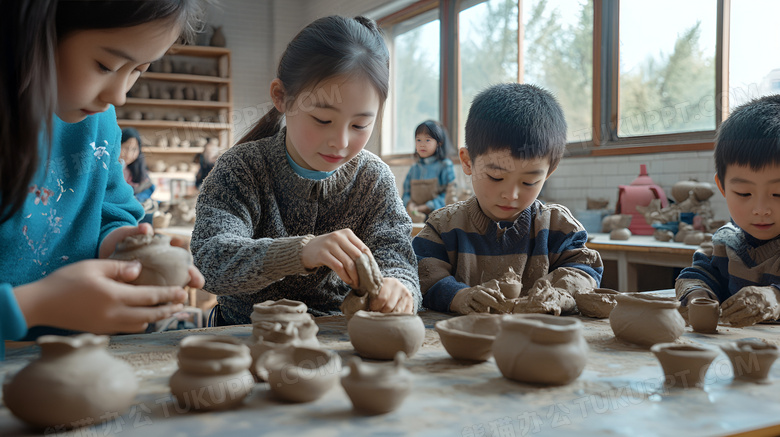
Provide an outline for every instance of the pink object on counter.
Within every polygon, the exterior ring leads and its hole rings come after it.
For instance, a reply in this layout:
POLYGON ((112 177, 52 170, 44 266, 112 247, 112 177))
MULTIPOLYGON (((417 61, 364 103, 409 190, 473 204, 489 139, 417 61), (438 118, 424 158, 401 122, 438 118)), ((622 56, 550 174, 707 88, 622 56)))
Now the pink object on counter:
POLYGON ((646 221, 643 214, 636 210, 636 206, 648 206, 653 199, 660 199, 662 208, 668 207, 668 201, 663 189, 654 183, 647 173, 647 169, 645 164, 640 164, 640 175, 629 185, 619 185, 618 201, 616 207, 616 214, 629 214, 633 216, 629 229, 634 235, 652 235, 655 229, 649 224, 646 221))

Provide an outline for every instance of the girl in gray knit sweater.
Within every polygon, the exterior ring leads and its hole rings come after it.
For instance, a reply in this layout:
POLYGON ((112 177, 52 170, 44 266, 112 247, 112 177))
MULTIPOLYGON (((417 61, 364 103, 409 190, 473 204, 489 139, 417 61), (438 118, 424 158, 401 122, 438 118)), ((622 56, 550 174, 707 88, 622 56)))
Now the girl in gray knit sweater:
POLYGON ((196 265, 206 277, 205 289, 218 295, 218 305, 213 322, 218 325, 250 323, 253 303, 286 298, 304 301, 315 315, 334 314, 350 288, 359 284, 354 260, 364 252, 372 252, 384 277, 379 296, 371 300, 371 310, 386 312, 414 312, 421 302, 415 256, 410 243, 411 222, 396 191, 395 180, 387 165, 365 148, 388 94, 388 50, 375 23, 363 17, 351 18, 333 16, 317 20, 300 32, 287 47, 270 90, 274 106, 239 143, 224 154, 204 182, 198 200, 191 248, 196 265), (286 127, 281 127, 281 117, 285 115, 286 127))

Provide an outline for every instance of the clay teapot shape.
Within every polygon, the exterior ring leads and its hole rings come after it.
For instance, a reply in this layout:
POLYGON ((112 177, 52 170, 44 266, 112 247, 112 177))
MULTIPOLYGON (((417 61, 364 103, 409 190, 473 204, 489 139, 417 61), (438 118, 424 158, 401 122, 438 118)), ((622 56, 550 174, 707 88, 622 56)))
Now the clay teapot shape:
POLYGON ((305 347, 291 347, 282 349, 270 351, 263 356, 263 365, 268 371, 268 382, 271 390, 279 399, 291 402, 309 402, 318 399, 334 386, 338 380, 341 367, 340 357, 333 352, 320 349, 305 347))
POLYGON ((719 301, 703 297, 691 299, 688 305, 688 318, 693 330, 697 332, 706 333, 716 333, 720 312, 720 306, 719 301))
POLYGON ((412 357, 422 345, 425 335, 425 327, 421 318, 417 314, 368 312, 359 310, 348 323, 348 332, 351 343, 359 355, 364 358, 382 360, 392 360, 398 351, 403 351, 408 357, 412 357))
POLYGON ((41 356, 14 375, 3 387, 3 403, 14 415, 34 427, 61 427, 70 428, 101 423, 117 414, 121 415, 133 402, 139 387, 139 383, 131 366, 107 353, 108 337, 86 333, 71 337, 48 335, 40 337, 37 342, 41 349, 41 356))
POLYGON ((251 391, 255 382, 249 370, 251 359, 248 347, 233 337, 204 335, 192 335, 184 338, 180 344, 178 354, 179 369, 171 376, 169 383, 172 394, 182 408, 196 410, 217 410, 231 408, 240 404, 251 391))
POLYGON ((142 269, 138 277, 130 283, 138 285, 165 285, 186 286, 190 281, 189 268, 192 264, 192 256, 188 250, 170 245, 171 237, 160 234, 151 235, 143 234, 137 234, 126 238, 118 244, 116 249, 109 258, 123 260, 138 260, 142 265, 142 269))
POLYGON ((779 353, 776 345, 766 343, 758 341, 745 340, 741 340, 736 342, 731 342, 721 346, 721 349, 726 353, 732 364, 734 376, 734 380, 739 380, 763 384, 770 382, 769 376, 769 372, 774 362, 778 357, 779 353))
POLYGON ((341 378, 341 384, 352 402, 355 409, 370 414, 383 414, 397 409, 410 392, 412 387, 411 374, 405 369, 403 364, 406 358, 405 354, 399 351, 394 358, 394 362, 389 365, 385 363, 365 363, 356 357, 349 362, 350 372, 341 378))
POLYGON ((669 343, 657 343, 651 347, 651 351, 655 354, 663 369, 665 377, 664 385, 668 387, 681 388, 685 389, 703 386, 706 372, 711 363, 718 354, 718 350, 710 346, 669 343))
POLYGON ((629 214, 633 216, 629 230, 636 235, 652 235, 654 231, 653 227, 647 223, 643 215, 635 208, 638 206, 648 206, 653 199, 660 199, 662 209, 668 206, 668 202, 664 191, 661 187, 654 183, 647 173, 647 168, 645 164, 640 164, 640 175, 629 185, 619 185, 618 201, 616 207, 616 214, 629 214))
POLYGON ((609 318, 611 327, 616 337, 627 342, 647 347, 657 343, 672 342, 684 332, 685 322, 678 310, 680 302, 673 298, 658 297, 641 293, 626 293, 615 295, 617 304, 610 314, 609 318))
POLYGON ((502 316, 501 328, 493 345, 493 355, 501 373, 507 378, 522 382, 551 385, 564 385, 570 383, 580 375, 585 366, 588 347, 582 333, 582 323, 576 319, 543 314, 510 314, 502 316))
POLYGON ((501 319, 499 315, 487 314, 469 314, 435 322, 435 329, 439 334, 442 344, 447 352, 455 359, 480 362, 488 360, 492 355, 492 346, 500 329, 501 319))

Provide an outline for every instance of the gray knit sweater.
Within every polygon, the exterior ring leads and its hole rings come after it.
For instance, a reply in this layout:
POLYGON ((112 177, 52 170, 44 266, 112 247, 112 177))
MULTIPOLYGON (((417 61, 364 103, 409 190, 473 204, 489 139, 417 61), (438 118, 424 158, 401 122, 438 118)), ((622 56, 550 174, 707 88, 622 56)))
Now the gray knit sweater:
POLYGON ((397 278, 414 296, 416 309, 420 308, 421 300, 416 261, 411 245, 411 222, 398 195, 393 175, 388 166, 375 155, 364 150, 324 180, 310 180, 297 175, 287 161, 285 145, 286 129, 282 129, 276 136, 235 146, 222 155, 204 182, 197 202, 195 227, 192 235, 191 248, 195 264, 206 278, 205 289, 218 296, 222 317, 230 324, 249 324, 254 303, 285 298, 303 301, 314 315, 334 314, 350 288, 330 268, 304 269, 300 254, 302 247, 315 236, 349 228, 370 248, 384 276, 397 278))

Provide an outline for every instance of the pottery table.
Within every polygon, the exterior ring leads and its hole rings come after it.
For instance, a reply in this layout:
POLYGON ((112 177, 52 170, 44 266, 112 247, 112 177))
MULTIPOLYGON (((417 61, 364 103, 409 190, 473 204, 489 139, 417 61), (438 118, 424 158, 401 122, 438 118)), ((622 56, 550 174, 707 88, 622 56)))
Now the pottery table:
MULTIPOLYGON (((364 416, 355 413, 343 389, 338 385, 317 401, 301 404, 282 403, 273 398, 266 383, 258 383, 240 408, 221 412, 192 413, 174 403, 168 388, 169 377, 177 368, 175 357, 177 345, 185 335, 220 334, 247 340, 252 333, 249 325, 111 337, 110 352, 132 364, 142 385, 134 406, 121 415, 110 414, 108 422, 72 431, 57 430, 37 431, 28 429, 0 405, 0 436, 49 434, 67 436, 135 435, 146 436, 319 436, 362 435, 477 436, 507 437, 533 435, 719 436, 751 431, 749 435, 780 435, 780 364, 775 363, 771 375, 775 382, 764 385, 733 382, 731 364, 724 353, 719 354, 708 372, 704 389, 664 390, 662 369, 651 352, 615 340, 607 319, 581 318, 590 348, 587 365, 582 375, 569 385, 557 387, 537 386, 513 382, 502 377, 493 359, 476 364, 452 360, 441 345, 433 324, 450 316, 430 311, 421 313, 426 327, 426 339, 420 351, 406 362, 415 383, 412 392, 399 409, 386 415, 364 416)), ((678 342, 716 345, 742 338, 759 338, 780 344, 780 326, 760 325, 741 329, 721 326, 717 334, 705 335, 693 333, 689 326, 678 342)), ((319 328, 318 338, 324 347, 336 351, 345 362, 354 355, 342 316, 316 318, 319 328)), ((24 366, 39 353, 35 345, 8 343, 6 361, 0 364, 0 379, 24 366)))

